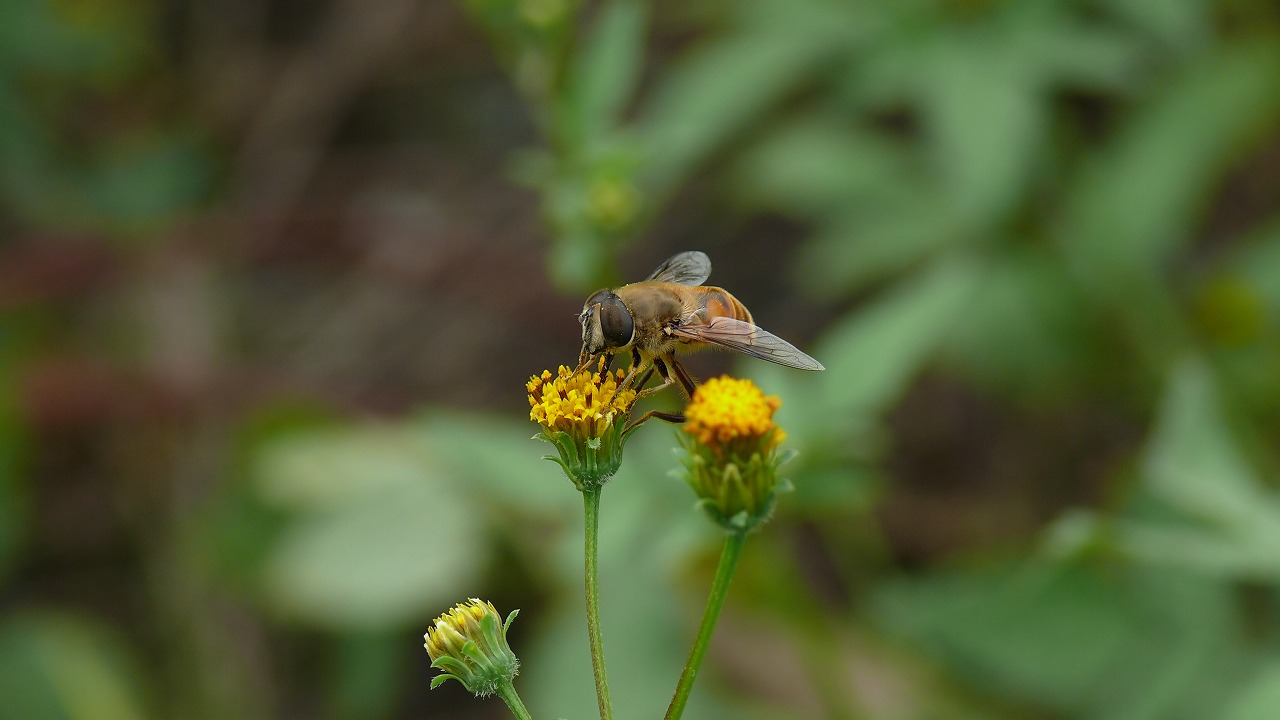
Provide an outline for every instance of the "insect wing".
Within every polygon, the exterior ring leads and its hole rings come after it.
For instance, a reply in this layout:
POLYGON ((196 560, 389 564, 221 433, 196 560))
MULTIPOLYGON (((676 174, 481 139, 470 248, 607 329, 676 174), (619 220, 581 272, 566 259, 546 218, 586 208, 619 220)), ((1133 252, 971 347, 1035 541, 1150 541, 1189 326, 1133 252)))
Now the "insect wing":
POLYGON ((708 256, 700 251, 686 251, 673 256, 660 265, 646 280, 651 281, 667 282, 690 286, 699 286, 709 277, 711 270, 711 264, 708 256))
POLYGON ((714 317, 707 325, 689 325, 674 329, 673 334, 692 340, 710 343, 726 347, 763 360, 798 369, 816 371, 825 369, 821 363, 784 340, 752 324, 728 317, 714 317))

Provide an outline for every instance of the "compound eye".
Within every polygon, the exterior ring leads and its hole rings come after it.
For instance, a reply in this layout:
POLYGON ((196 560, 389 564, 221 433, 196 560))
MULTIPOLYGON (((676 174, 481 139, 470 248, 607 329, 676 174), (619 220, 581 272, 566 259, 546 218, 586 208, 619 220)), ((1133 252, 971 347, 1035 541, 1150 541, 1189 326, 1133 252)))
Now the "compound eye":
POLYGON ((590 317, 593 306, 601 304, 612 295, 608 289, 603 289, 597 291, 587 298, 584 304, 583 309, 579 317, 584 322, 590 317))
POLYGON ((634 334, 634 320, 629 310, 617 295, 610 293, 600 301, 600 328, 607 345, 615 348, 627 345, 632 341, 634 334))

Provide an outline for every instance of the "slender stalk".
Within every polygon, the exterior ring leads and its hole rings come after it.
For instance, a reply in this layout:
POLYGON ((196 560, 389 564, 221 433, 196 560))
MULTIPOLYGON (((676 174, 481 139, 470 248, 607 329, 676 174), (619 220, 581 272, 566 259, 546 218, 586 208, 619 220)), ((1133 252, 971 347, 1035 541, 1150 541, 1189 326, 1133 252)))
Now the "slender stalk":
POLYGON ((726 537, 719 563, 701 623, 690 653, 665 716, 665 720, 678 720, 683 712, 700 666, 714 631, 717 620, 727 596, 728 589, 747 536, 745 531, 737 531, 726 537))
POLYGON ((599 519, 599 508, 601 488, 583 489, 585 524, 585 579, 588 632, 595 684, 601 720, 612 720, 612 712, 606 674, 601 629, 598 592, 598 577, 597 546, 599 519))
POLYGON ((497 689, 496 694, 504 700, 514 716, 520 720, 532 720, 532 716, 527 709, 518 695, 512 683, 509 682, 502 685, 497 689))

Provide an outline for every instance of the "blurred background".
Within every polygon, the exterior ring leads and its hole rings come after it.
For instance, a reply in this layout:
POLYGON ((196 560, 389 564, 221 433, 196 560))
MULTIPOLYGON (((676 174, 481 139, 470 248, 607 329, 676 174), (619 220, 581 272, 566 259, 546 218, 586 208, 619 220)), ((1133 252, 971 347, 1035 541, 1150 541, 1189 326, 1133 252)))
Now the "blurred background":
MULTIPOLYGON (((818 357, 829 370, 813 375, 717 353, 689 362, 699 377, 732 370, 782 398, 795 490, 749 544, 687 717, 860 720, 1274 720, 1280 713, 1280 9, 1268 0, 684 0, 2 0, 0 25, 0 718, 21 720, 502 718, 501 702, 473 700, 454 682, 433 692, 421 635, 433 617, 469 596, 521 611, 510 638, 524 665, 518 686, 536 717, 594 717, 581 595, 581 500, 533 436, 523 382, 577 356, 579 303, 595 287, 641 278, 673 252, 700 248, 761 325, 818 357)), ((656 421, 636 435, 602 505, 603 624, 618 718, 660 717, 701 613, 720 539, 676 478, 673 429, 656 421)))

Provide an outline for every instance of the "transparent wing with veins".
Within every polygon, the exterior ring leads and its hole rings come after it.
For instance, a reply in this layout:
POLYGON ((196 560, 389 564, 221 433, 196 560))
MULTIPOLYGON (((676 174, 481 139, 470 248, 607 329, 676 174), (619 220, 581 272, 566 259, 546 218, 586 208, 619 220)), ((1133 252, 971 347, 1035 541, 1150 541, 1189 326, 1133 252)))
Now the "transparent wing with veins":
POLYGON ((708 256, 700 251, 686 251, 673 256, 664 262, 647 277, 645 281, 669 282, 689 286, 698 286, 707 280, 711 271, 711 264, 708 256))
POLYGON ((687 325, 671 328, 672 335, 690 340, 709 343, 732 349, 757 358, 785 366, 803 370, 817 371, 826 369, 821 363, 784 340, 750 323, 728 317, 714 317, 709 323, 701 325, 687 325))

